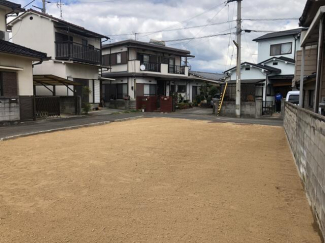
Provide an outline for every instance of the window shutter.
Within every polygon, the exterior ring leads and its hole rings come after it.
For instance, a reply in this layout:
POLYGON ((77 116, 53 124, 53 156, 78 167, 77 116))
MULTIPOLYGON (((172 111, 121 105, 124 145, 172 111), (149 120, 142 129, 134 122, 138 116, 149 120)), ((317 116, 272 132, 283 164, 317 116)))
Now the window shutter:
POLYGON ((127 52, 122 52, 121 55, 121 63, 123 64, 127 64, 127 52))
POLYGON ((115 53, 113 54, 111 54, 111 65, 116 65, 117 63, 117 54, 115 53))
POLYGON ((3 92, 3 96, 18 96, 18 86, 17 77, 17 73, 13 72, 3 72, 2 75, 3 92))
POLYGON ((103 55, 103 65, 109 66, 110 64, 110 56, 108 53, 107 55, 103 55))

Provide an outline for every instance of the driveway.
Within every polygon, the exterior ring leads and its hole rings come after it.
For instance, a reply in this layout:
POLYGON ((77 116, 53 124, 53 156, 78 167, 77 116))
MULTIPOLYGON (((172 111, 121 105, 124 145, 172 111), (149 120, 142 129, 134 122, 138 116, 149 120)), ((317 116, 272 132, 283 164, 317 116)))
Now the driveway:
POLYGON ((126 113, 120 110, 113 110, 93 112, 88 116, 78 116, 72 117, 41 120, 22 123, 18 125, 4 126, 0 126, 0 141, 3 140, 17 137, 62 130, 79 128, 85 126, 90 126, 104 124, 129 119, 134 119, 146 117, 147 118, 161 117, 191 120, 201 120, 219 123, 228 123, 226 122, 244 124, 255 124, 271 126, 282 126, 283 122, 282 120, 274 119, 254 119, 240 118, 218 117, 211 115, 209 109, 192 108, 194 109, 184 110, 172 113, 157 113, 155 112, 151 113, 133 112, 126 113))

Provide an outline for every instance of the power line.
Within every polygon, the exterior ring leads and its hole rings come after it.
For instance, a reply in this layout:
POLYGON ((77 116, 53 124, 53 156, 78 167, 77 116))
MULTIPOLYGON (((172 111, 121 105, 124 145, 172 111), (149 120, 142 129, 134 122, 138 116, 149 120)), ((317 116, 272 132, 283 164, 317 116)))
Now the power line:
MULTIPOLYGON (((215 6, 205 11, 190 18, 182 21, 179 23, 177 24, 184 23, 191 21, 193 19, 198 17, 211 11, 225 4, 225 2, 222 2, 222 3, 215 6)), ((171 27, 167 27, 167 28, 160 30, 162 31, 167 29, 171 27)), ((152 34, 149 34, 147 35, 141 37, 145 37, 150 35, 152 34)))
POLYGON ((37 0, 34 0, 30 2, 23 7, 24 8, 25 8, 37 0))
MULTIPOLYGON (((213 19, 209 19, 212 20, 227 6, 225 5, 224 7, 220 9, 221 10, 217 12, 212 18, 213 19)), ((197 35, 203 31, 207 26, 206 26, 201 29, 199 30, 201 31, 197 31, 199 32, 194 35, 197 35)), ((194 39, 190 40, 186 43, 184 44, 187 45, 194 39)))
MULTIPOLYGON (((236 22, 236 20, 228 20, 228 21, 213 23, 201 25, 191 26, 179 28, 170 29, 166 29, 154 31, 142 32, 136 32, 137 35, 148 34, 152 34, 164 32, 176 31, 190 29, 205 27, 209 26, 220 25, 229 23, 236 22)), ((244 21, 272 21, 291 20, 296 20, 300 18, 279 18, 277 19, 241 19, 244 21)), ((108 36, 132 36, 136 33, 130 33, 126 34, 114 34, 108 36)))
MULTIPOLYGON (((170 29, 154 31, 144 32, 139 32, 135 33, 138 35, 145 34, 151 34, 165 32, 176 31, 180 30, 184 30, 188 29, 197 28, 209 26, 218 25, 226 24, 231 22, 235 22, 237 20, 229 20, 231 21, 227 21, 215 23, 201 25, 191 26, 180 28, 170 29)), ((121 36, 134 35, 134 33, 130 33, 128 34, 120 34, 108 35, 111 36, 121 36)))
POLYGON ((241 20, 248 21, 277 21, 292 20, 298 20, 299 18, 294 17, 292 18, 275 18, 271 19, 273 18, 265 19, 260 19, 254 18, 248 19, 250 18, 244 19, 241 20))
POLYGON ((232 33, 230 32, 228 33, 216 34, 205 36, 196 37, 186 38, 180 39, 168 40, 164 40, 164 42, 170 42, 183 41, 197 39, 209 38, 213 37, 222 36, 230 35, 232 33))

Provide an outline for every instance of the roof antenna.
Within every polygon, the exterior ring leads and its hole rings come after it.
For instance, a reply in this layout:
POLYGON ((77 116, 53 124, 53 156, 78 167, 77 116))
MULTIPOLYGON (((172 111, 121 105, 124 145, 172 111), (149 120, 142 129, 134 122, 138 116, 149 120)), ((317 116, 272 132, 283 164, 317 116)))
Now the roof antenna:
POLYGON ((60 10, 60 18, 62 19, 63 18, 62 15, 62 5, 64 5, 62 2, 62 0, 59 0, 58 4, 57 2, 57 6, 60 10))

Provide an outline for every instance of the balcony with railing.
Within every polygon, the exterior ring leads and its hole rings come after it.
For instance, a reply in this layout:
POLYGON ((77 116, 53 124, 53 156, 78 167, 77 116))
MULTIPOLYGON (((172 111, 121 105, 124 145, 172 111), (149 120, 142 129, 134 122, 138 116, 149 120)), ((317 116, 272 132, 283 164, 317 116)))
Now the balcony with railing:
POLYGON ((142 71, 157 72, 161 72, 161 64, 159 63, 153 63, 147 62, 143 62, 140 66, 140 70, 142 71))
POLYGON ((168 73, 175 74, 180 74, 184 75, 185 73, 185 66, 173 65, 169 65, 168 68, 168 73))
POLYGON ((62 41, 58 42, 55 42, 56 48, 56 59, 63 60, 70 60, 87 63, 94 64, 101 64, 101 53, 100 49, 94 48, 77 43, 69 41, 62 41))
POLYGON ((136 73, 140 73, 138 72, 145 73, 153 73, 151 72, 159 73, 164 75, 177 76, 188 76, 189 67, 185 66, 179 66, 175 65, 171 66, 167 64, 162 63, 158 63, 142 62, 139 60, 130 60, 132 61, 128 61, 128 67, 125 69, 129 71, 127 72, 136 73))

